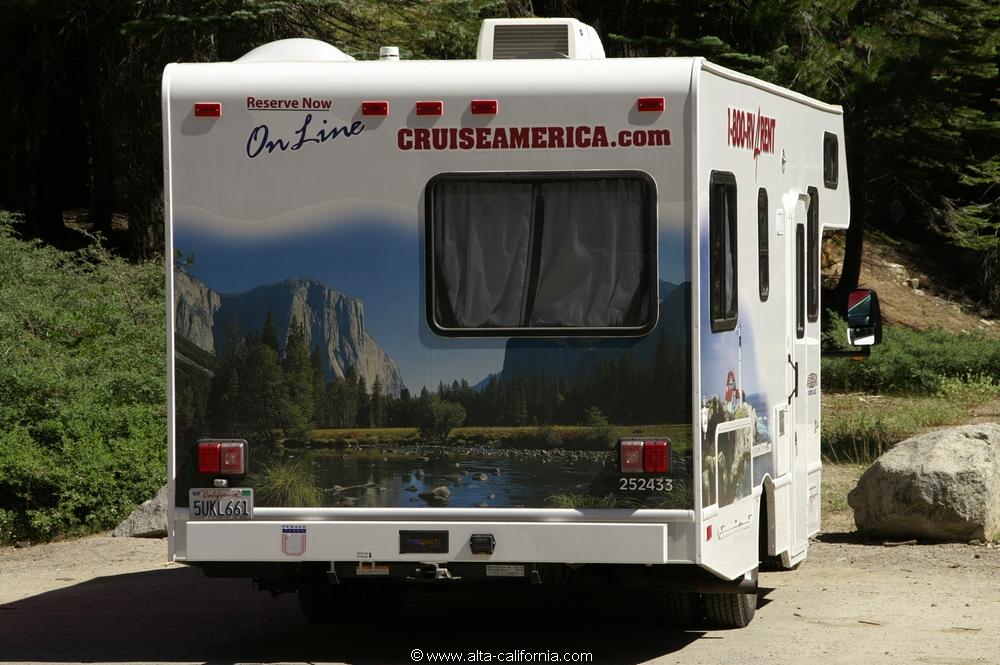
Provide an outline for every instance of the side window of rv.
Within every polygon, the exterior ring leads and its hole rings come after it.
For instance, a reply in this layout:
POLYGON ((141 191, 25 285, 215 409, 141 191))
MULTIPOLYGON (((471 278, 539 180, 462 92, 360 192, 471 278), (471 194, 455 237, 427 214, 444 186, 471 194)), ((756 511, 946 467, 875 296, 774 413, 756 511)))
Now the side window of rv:
POLYGON ((836 189, 838 185, 839 175, 839 141, 836 135, 829 132, 824 132, 823 151, 824 184, 826 188, 836 189))
POLYGON ((806 250, 807 260, 807 316, 809 322, 818 321, 820 292, 819 248, 820 236, 819 209, 819 200, 818 191, 814 186, 807 189, 810 199, 809 207, 807 211, 807 246, 806 250))
POLYGON ((769 294, 769 257, 768 212, 768 197, 765 188, 759 188, 758 193, 758 262, 759 284, 759 296, 761 301, 767 301, 769 294))
POLYGON ((712 171, 709 194, 710 292, 711 330, 717 332, 735 329, 737 321, 738 309, 737 286, 737 188, 734 174, 712 171))
POLYGON ((657 315, 655 236, 655 188, 649 177, 637 172, 604 173, 484 174, 446 174, 435 177, 426 189, 428 321, 433 330, 444 335, 542 335, 546 334, 631 335, 645 334, 655 326, 657 315))

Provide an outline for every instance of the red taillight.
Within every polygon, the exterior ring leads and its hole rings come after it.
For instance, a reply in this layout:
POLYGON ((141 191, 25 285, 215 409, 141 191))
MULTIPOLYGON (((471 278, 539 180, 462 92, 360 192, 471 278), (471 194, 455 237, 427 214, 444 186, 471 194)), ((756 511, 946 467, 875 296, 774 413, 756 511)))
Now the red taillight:
POLYGON ((439 116, 443 114, 443 101, 418 101, 415 108, 417 116, 439 116))
POLYGON ((670 473, 670 440, 665 439, 641 440, 633 440, 627 439, 619 441, 619 459, 621 473, 670 473))
POLYGON ((470 109, 472 114, 493 115, 498 113, 498 104, 497 100, 471 100, 470 109))
POLYGON ((199 473, 204 474, 216 474, 220 473, 221 467, 221 448, 222 444, 217 442, 199 442, 198 447, 198 461, 199 473))
POLYGON ((198 441, 198 467, 199 473, 209 475, 242 475, 246 473, 246 457, 247 445, 245 441, 222 441, 198 441))
POLYGON ((389 105, 387 101, 366 101, 362 103, 362 115, 369 116, 387 116, 389 111, 389 105))
POLYGON ((621 441, 620 446, 620 470, 624 473, 641 473, 643 470, 643 441, 621 441))
POLYGON ((218 102, 196 102, 194 106, 194 115, 197 117, 202 117, 217 118, 221 117, 222 109, 222 104, 218 102))
POLYGON ((706 539, 707 541, 712 539, 712 537, 713 529, 711 524, 708 524, 706 528, 706 539))
POLYGON ((637 99, 637 110, 641 112, 663 112, 665 108, 665 99, 662 97, 641 97, 637 99))
POLYGON ((241 475, 245 473, 245 443, 241 441, 239 442, 228 442, 221 444, 221 458, 220 471, 222 474, 241 475))
POLYGON ((669 446, 667 440, 644 441, 643 452, 643 467, 645 472, 650 473, 665 473, 669 472, 669 446))

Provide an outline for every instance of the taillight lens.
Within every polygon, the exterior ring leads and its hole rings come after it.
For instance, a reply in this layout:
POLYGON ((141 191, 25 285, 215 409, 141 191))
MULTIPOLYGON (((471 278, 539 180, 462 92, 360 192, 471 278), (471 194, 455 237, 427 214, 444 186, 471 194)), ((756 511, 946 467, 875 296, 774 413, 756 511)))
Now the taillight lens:
POLYGON ((669 448, 667 440, 656 440, 652 441, 645 441, 643 448, 643 463, 644 471, 648 473, 665 473, 669 472, 669 448))
POLYGON ((643 441, 621 441, 620 446, 620 468, 623 473, 641 473, 643 470, 643 441))
POLYGON ((245 443, 241 441, 223 443, 220 448, 221 456, 220 472, 223 474, 236 475, 241 475, 245 473, 245 443))
POLYGON ((619 459, 621 473, 670 473, 670 439, 636 440, 626 440, 619 441, 619 459))
POLYGON ((216 474, 220 473, 221 465, 221 456, 220 451, 221 447, 221 443, 215 442, 199 442, 198 447, 198 455, 199 473, 206 474, 216 474))
POLYGON ((246 453, 247 445, 245 441, 198 441, 198 467, 199 473, 209 475, 242 475, 246 473, 246 453))

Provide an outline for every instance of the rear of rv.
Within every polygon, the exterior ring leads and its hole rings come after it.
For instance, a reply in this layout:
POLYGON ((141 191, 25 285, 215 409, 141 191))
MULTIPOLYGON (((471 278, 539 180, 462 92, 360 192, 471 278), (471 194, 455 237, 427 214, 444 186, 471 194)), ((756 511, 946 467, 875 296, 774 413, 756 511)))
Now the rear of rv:
MULTIPOLYGON (((692 425, 703 421, 691 359, 698 288, 693 273, 696 239, 692 84, 700 61, 685 59, 609 60, 592 44, 537 34, 539 49, 577 54, 567 58, 501 59, 509 40, 492 34, 476 62, 355 61, 329 46, 307 41, 269 45, 234 63, 170 65, 164 73, 163 96, 168 269, 170 556, 216 575, 252 577, 271 591, 299 590, 308 613, 319 616, 324 599, 316 584, 474 579, 523 584, 559 581, 570 568, 604 564, 629 582, 653 570, 671 585, 710 589, 712 576, 701 577, 701 459, 692 425)), ((745 591, 740 563, 721 559, 713 572, 745 591)))

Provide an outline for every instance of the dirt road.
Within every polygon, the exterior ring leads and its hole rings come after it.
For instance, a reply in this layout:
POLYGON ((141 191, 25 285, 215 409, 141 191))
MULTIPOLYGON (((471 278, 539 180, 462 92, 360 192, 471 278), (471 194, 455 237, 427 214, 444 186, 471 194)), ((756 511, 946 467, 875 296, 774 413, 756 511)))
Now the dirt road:
POLYGON ((1000 662, 1000 550, 968 545, 923 545, 892 547, 865 543, 844 534, 830 534, 813 543, 809 560, 796 571, 761 574, 760 608, 750 628, 741 631, 683 632, 658 629, 646 619, 647 605, 641 594, 620 592, 587 582, 550 595, 524 594, 499 599, 472 594, 414 593, 403 621, 392 625, 373 615, 354 627, 316 627, 302 621, 294 596, 268 597, 241 581, 209 580, 193 569, 163 563, 166 542, 95 537, 0 552, 0 660, 7 662, 191 663, 288 662, 412 663, 411 650, 421 648, 426 663, 434 651, 510 653, 524 650, 523 663, 531 653, 592 652, 594 663, 844 663, 922 663, 944 665, 1000 662))

